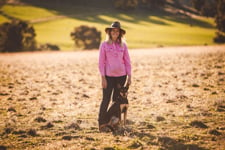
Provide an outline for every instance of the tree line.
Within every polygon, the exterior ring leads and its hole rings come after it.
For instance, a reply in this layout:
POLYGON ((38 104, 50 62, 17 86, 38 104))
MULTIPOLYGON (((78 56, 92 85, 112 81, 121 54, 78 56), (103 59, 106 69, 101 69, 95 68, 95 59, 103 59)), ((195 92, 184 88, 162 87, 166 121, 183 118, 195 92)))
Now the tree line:
MULTIPOLYGON (((35 30, 32 25, 27 22, 19 20, 12 20, 11 22, 7 22, 0 25, 0 52, 30 51, 34 50, 43 49, 59 50, 60 48, 56 45, 49 44, 49 43, 42 45, 38 48, 37 43, 35 39, 36 35, 35 30)), ((213 40, 217 43, 225 43, 225 0, 191 0, 192 7, 197 10, 199 14, 209 17, 214 17, 216 22, 217 30, 216 35, 213 40)), ((72 39, 78 47, 81 47, 85 49, 91 49, 98 48, 101 40, 101 32, 94 27, 90 27, 84 25, 74 28, 70 35, 72 39)), ((152 10, 164 8, 167 3, 167 0, 110 0, 113 2, 115 9, 131 10, 135 9, 139 7, 152 10)), ((183 7, 179 0, 173 0, 174 5, 178 7, 183 7)), ((64 0, 72 3, 89 3, 85 0, 80 1, 64 0)), ((2 13, 1 8, 3 5, 7 3, 7 0, 0 0, 0 13, 2 13)), ((63 3, 63 0, 54 0, 59 3, 63 3)), ((39 0, 39 2, 43 2, 46 0, 39 0)))

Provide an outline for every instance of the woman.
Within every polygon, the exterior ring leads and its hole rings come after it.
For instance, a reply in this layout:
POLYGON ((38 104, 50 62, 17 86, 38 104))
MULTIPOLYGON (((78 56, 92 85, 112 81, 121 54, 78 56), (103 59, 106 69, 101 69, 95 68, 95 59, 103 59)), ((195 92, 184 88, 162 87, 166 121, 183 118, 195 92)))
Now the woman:
POLYGON ((108 108, 110 101, 112 93, 113 95, 113 101, 115 101, 118 96, 118 91, 117 86, 118 84, 123 85, 124 85, 126 81, 129 86, 131 83, 131 64, 127 46, 123 38, 126 32, 125 30, 121 28, 120 24, 121 23, 117 21, 112 23, 110 27, 104 29, 107 35, 107 36, 105 41, 101 43, 99 50, 99 69, 101 76, 103 92, 103 96, 102 101, 100 106, 99 117, 98 122, 99 120, 99 129, 101 132, 101 125, 105 124, 106 123, 104 118, 108 108))

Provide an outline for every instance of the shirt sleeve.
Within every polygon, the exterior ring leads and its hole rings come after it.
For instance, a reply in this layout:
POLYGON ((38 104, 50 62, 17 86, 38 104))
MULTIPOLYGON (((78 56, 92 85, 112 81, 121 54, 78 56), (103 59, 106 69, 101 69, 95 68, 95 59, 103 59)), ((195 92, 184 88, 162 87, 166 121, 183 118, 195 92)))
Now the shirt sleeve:
POLYGON ((124 48, 125 46, 124 53, 124 62, 126 70, 127 75, 131 75, 131 63, 129 54, 128 49, 126 44, 124 42, 124 48))
POLYGON ((101 75, 104 76, 105 76, 105 66, 106 58, 104 46, 104 42, 102 43, 101 44, 99 48, 99 65, 98 63, 99 67, 99 70, 101 75))

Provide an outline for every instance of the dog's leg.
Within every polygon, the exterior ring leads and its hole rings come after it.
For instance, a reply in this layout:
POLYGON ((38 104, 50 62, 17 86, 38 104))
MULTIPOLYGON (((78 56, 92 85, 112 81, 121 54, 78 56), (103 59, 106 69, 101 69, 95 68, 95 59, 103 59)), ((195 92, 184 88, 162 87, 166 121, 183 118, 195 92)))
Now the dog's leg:
POLYGON ((127 113, 127 109, 129 108, 126 108, 126 111, 124 113, 124 128, 126 125, 127 113))

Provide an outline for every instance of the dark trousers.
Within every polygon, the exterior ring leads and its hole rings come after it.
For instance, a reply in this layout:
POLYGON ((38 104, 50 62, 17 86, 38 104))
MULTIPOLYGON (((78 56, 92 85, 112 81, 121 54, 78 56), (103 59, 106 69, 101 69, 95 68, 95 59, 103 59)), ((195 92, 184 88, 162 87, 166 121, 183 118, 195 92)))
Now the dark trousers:
POLYGON ((99 125, 101 125, 107 123, 105 118, 108 108, 111 98, 112 96, 112 100, 115 101, 116 101, 117 98, 119 94, 118 88, 117 87, 119 83, 122 87, 125 84, 127 76, 115 77, 110 77, 106 76, 107 84, 107 88, 103 89, 103 98, 100 106, 99 117, 98 122, 99 120, 99 125))

